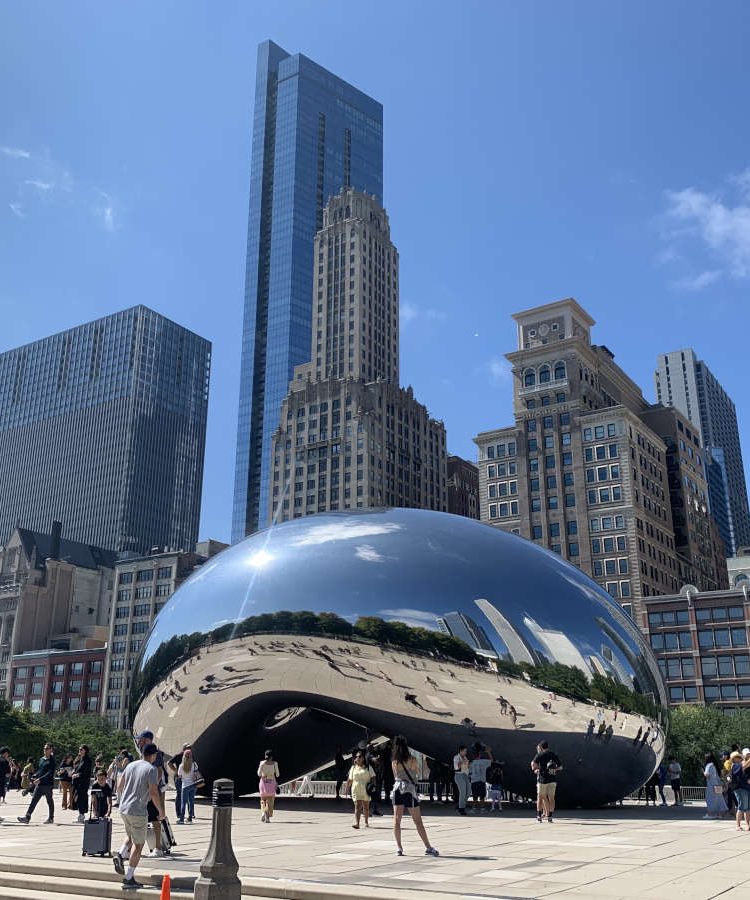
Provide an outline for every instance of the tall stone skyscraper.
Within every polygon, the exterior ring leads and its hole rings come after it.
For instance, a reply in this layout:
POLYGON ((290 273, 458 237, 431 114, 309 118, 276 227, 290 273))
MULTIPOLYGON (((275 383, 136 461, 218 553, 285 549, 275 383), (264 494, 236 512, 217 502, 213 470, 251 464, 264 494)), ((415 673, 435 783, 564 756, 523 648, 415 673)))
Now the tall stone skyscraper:
POLYGON ((233 542, 268 524, 271 471, 271 440, 295 365, 309 360, 314 294, 313 238, 322 225, 324 204, 345 185, 382 198, 382 105, 299 53, 292 56, 268 40, 258 50, 251 173, 240 394, 232 531, 233 542))
POLYGON ((275 522, 323 511, 384 506, 413 507, 445 511, 447 507, 445 429, 414 398, 412 389, 399 387, 398 286, 398 253, 391 241, 388 217, 376 198, 346 187, 325 207, 322 230, 316 235, 314 255, 315 276, 313 334, 307 356, 312 361, 296 367, 272 442, 272 487, 269 510, 275 522))
POLYGON ((17 523, 31 530, 46 532, 53 521, 62 521, 62 532, 68 539, 121 552, 147 553, 152 547, 191 548, 196 542, 199 525, 210 367, 211 343, 146 307, 140 305, 0 354, 0 544, 6 541, 17 523))
POLYGON ((726 575, 719 564, 707 504, 704 453, 698 440, 675 411, 649 405, 637 384, 618 366, 610 349, 590 341, 594 319, 571 298, 516 313, 517 350, 505 355, 513 367, 514 421, 511 425, 478 434, 480 520, 530 539, 556 552, 596 580, 639 621, 645 597, 677 593, 686 582, 714 590, 726 586, 726 575), (677 541, 672 503, 680 507, 677 541), (686 479, 688 483, 673 486, 673 480, 686 479))
POLYGON ((659 357, 655 374, 657 400, 665 406, 674 406, 687 416, 700 433, 709 458, 707 470, 711 511, 717 523, 728 556, 734 556, 740 547, 750 545, 750 514, 735 405, 705 363, 698 359, 692 348, 671 352, 659 357))

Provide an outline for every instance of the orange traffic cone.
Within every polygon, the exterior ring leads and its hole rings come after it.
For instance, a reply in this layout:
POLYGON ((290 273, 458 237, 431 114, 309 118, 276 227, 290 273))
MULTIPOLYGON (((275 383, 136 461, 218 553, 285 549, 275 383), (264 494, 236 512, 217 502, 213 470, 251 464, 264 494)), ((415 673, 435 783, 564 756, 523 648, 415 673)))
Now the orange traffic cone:
POLYGON ((160 900, 170 900, 171 896, 171 877, 168 873, 163 876, 160 898, 160 900))

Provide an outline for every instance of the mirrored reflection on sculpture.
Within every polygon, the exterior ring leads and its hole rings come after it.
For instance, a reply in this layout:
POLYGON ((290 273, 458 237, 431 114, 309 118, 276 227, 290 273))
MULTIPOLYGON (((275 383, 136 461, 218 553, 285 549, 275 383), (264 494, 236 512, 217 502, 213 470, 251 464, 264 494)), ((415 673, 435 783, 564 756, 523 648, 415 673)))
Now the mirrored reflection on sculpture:
POLYGON ((666 696, 656 662, 633 622, 598 585, 556 555, 518 537, 465 518, 430 511, 395 509, 325 514, 299 519, 254 535, 210 560, 179 588, 156 619, 133 677, 131 708, 134 731, 149 727, 167 752, 192 742, 205 777, 233 777, 239 792, 255 791, 255 768, 265 748, 272 747, 286 781, 331 762, 336 746, 351 747, 361 740, 404 733, 413 748, 450 765, 459 744, 484 743, 505 763, 506 788, 533 797, 535 790, 529 762, 539 741, 547 740, 566 766, 557 786, 561 804, 594 805, 620 798, 646 781, 663 755, 666 696))

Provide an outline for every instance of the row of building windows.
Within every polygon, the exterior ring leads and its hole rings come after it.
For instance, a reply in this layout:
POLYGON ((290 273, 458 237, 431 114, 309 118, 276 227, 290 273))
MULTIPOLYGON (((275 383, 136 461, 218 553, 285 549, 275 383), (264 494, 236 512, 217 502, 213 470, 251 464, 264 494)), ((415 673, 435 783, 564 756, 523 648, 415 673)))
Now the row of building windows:
MULTIPOLYGON (((51 674, 55 676, 63 676, 67 672, 73 675, 84 675, 86 663, 80 662, 65 664, 54 664, 51 668, 51 674)), ((28 677, 45 677, 47 666, 21 666, 15 669, 15 680, 22 680, 28 677)), ((94 660, 89 663, 88 671, 92 673, 100 673, 102 670, 102 662, 99 660, 94 660)))
POLYGON ((504 518, 518 515, 518 501, 513 501, 496 504, 489 504, 489 516, 491 519, 500 518, 504 518))
MULTIPOLYGON (((563 392, 557 392, 554 396, 545 394, 540 397, 539 400, 541 407, 547 407, 554 403, 566 403, 566 394, 563 392)), ((526 406, 529 411, 537 408, 537 400, 533 398, 526 399, 526 406)))
POLYGON ((618 458, 619 452, 617 443, 612 443, 608 444, 603 444, 584 448, 584 462, 602 461, 608 459, 618 458))
POLYGON ((153 581, 155 576, 157 580, 171 579, 173 570, 171 566, 157 567, 155 574, 153 569, 142 569, 135 572, 131 571, 119 572, 118 584, 131 584, 135 578, 135 582, 153 581))
MULTIPOLYGON (((554 435, 548 435, 543 438, 543 449, 547 450, 556 448, 556 439, 554 435)), ((529 438, 527 442, 527 448, 530 453, 537 452, 540 448, 537 438, 529 438)), ((562 446, 571 446, 572 442, 572 436, 570 432, 563 432, 559 435, 562 446)))
MULTIPOLYGON (((68 682, 68 693, 80 693, 83 688, 83 680, 78 679, 68 682)), ((99 677, 88 678, 87 686, 86 690, 90 692, 99 690, 101 681, 99 677)), ((38 696, 43 694, 44 683, 34 681, 30 686, 30 694, 38 696)), ((14 685, 14 696, 24 696, 27 689, 27 684, 16 681, 14 685)), ((54 694, 60 694, 64 692, 64 682, 60 681, 53 681, 51 685, 51 692, 54 694)))
POLYGON ((559 361, 551 365, 546 363, 541 365, 538 370, 533 368, 527 368, 523 370, 522 377, 522 383, 525 388, 534 387, 537 383, 546 384, 552 381, 564 381, 568 375, 564 361, 559 361))
MULTIPOLYGON (((747 647, 747 632, 745 626, 735 627, 708 629, 699 629, 697 633, 698 637, 698 644, 701 649, 721 649, 733 647, 747 647)), ((650 634, 651 647, 656 650, 673 650, 694 649, 691 631, 680 631, 678 632, 658 632, 650 634)))
POLYGON ((609 424, 592 427, 585 427, 583 430, 583 441, 588 442, 601 439, 607 437, 615 437, 617 434, 617 428, 616 423, 607 423, 609 424))
MULTIPOLYGON (((94 712, 98 711, 99 701, 98 695, 87 698, 83 706, 81 704, 81 698, 75 697, 68 698, 66 710, 77 712, 83 709, 89 712, 94 712)), ((62 699, 52 697, 49 708, 51 712, 60 712, 64 709, 62 699)), ((32 713, 37 713, 41 712, 41 699, 36 699, 32 698, 29 703, 29 708, 32 713)), ((23 699, 14 699, 13 704, 14 708, 23 708, 25 704, 23 699)))

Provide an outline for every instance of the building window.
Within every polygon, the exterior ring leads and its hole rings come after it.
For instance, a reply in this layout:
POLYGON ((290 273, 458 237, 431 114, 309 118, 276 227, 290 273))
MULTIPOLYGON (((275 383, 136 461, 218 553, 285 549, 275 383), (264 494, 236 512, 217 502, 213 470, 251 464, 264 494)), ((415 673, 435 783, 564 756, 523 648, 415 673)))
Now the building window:
POLYGON ((128 571, 126 572, 122 572, 119 574, 118 581, 119 584, 127 584, 132 583, 133 579, 133 571, 128 571))
POLYGON ((160 580, 167 579, 171 579, 172 575, 172 569, 171 565, 166 567, 161 567, 157 569, 156 577, 160 580))
POLYGON ((564 362, 559 362, 555 364, 554 373, 554 377, 557 382, 566 378, 566 368, 564 362))
POLYGON ((560 536, 560 523, 549 523, 549 538, 556 537, 560 536))
POLYGON ((579 557, 579 546, 578 542, 568 542, 568 555, 571 557, 579 557))
POLYGON ((542 525, 532 525, 532 538, 536 540, 542 538, 542 525))
POLYGON ((136 577, 136 582, 153 581, 153 574, 154 574, 152 569, 143 569, 138 571, 136 577))
POLYGON ((536 372, 532 369, 527 369, 524 373, 523 378, 523 382, 525 387, 533 387, 536 383, 536 372))
POLYGON ((549 365, 545 364, 540 367, 539 372, 539 384, 548 383, 551 381, 551 370, 549 365))

